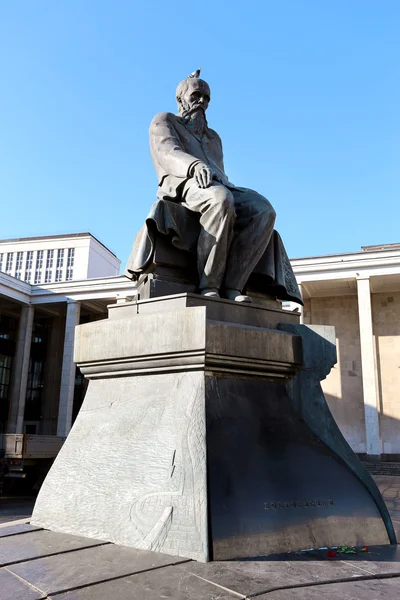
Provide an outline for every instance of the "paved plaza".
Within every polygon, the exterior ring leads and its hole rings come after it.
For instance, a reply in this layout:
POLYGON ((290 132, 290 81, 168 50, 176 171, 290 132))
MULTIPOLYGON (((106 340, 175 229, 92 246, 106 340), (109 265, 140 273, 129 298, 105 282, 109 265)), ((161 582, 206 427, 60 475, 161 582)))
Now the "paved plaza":
MULTIPOLYGON (((229 600, 251 598, 262 600, 394 600, 400 597, 400 546, 369 547, 367 552, 329 556, 326 550, 280 556, 271 556, 250 560, 215 562, 205 564, 151 552, 116 546, 106 542, 52 532, 31 526, 28 516, 0 526, 0 600, 42 600, 46 599, 69 600, 229 600)), ((398 538, 400 539, 400 476, 379 475, 375 478, 391 513, 398 538)), ((21 517, 21 511, 29 511, 29 503, 20 503, 12 518, 21 517)))

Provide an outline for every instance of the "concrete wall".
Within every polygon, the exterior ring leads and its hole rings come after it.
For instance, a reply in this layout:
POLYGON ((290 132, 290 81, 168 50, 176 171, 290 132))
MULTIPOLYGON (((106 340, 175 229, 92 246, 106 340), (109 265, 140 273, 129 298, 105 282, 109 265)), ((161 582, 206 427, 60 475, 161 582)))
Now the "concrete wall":
POLYGON ((95 239, 91 238, 90 241, 89 254, 88 269, 86 277, 90 279, 93 278, 113 276, 118 276, 120 273, 120 267, 121 263, 120 260, 108 251, 95 239))
POLYGON ((37 284, 40 285, 46 283, 46 263, 49 250, 53 250, 54 254, 51 269, 51 277, 49 282, 56 282, 57 250, 63 250, 63 264, 61 268, 61 281, 67 280, 67 263, 68 249, 74 248, 75 252, 73 264, 72 280, 78 281, 90 278, 117 276, 120 271, 120 260, 89 234, 69 237, 45 238, 18 241, 0 242, 0 254, 2 258, 0 271, 6 272, 7 253, 13 253, 13 259, 11 268, 8 272, 13 277, 17 276, 16 268, 17 252, 23 252, 22 267, 18 273, 19 278, 34 285, 38 251, 43 251, 43 262, 40 271, 40 279, 37 284), (28 280, 26 269, 27 251, 33 251, 31 274, 28 280))
POLYGON ((380 407, 380 426, 383 443, 383 450, 384 454, 400 454, 400 292, 386 293, 372 294, 372 312, 377 371, 377 388, 380 407))
POLYGON ((338 362, 322 385, 326 399, 336 421, 345 437, 355 452, 362 453, 366 451, 365 440, 365 426, 362 381, 360 344, 357 296, 339 296, 333 297, 312 298, 305 301, 304 318, 304 323, 334 325, 336 330, 338 362))

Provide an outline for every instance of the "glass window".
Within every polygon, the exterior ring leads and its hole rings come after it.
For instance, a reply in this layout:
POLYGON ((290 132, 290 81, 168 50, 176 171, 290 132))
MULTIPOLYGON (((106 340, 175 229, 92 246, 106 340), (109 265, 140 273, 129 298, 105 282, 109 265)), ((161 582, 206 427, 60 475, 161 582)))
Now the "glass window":
POLYGON ((46 269, 52 269, 53 265, 54 255, 54 250, 49 250, 47 251, 46 264, 46 269))
POLYGON ((50 269, 46 269, 45 274, 45 283, 47 283, 51 282, 52 278, 52 270, 50 269))
POLYGON ((8 396, 10 380, 12 363, 12 357, 4 354, 0 354, 0 400, 7 400, 8 396))
POLYGON ((3 267, 3 253, 0 253, 0 271, 2 271, 3 267))
POLYGON ((34 285, 39 284, 41 281, 41 277, 42 273, 41 270, 35 270, 34 285))
POLYGON ((17 279, 21 279, 22 273, 21 274, 23 262, 23 252, 17 252, 16 258, 15 275, 15 276, 17 279))
POLYGON ((0 314, 0 339, 13 340, 16 338, 17 320, 12 317, 7 316, 3 314, 0 314))
POLYGON ((7 274, 11 274, 13 262, 14 253, 7 253, 6 262, 6 272, 7 274))
POLYGON ((60 282, 62 279, 62 269, 56 269, 55 281, 58 282, 60 282))
POLYGON ((70 248, 68 249, 67 260, 67 267, 73 267, 74 264, 75 248, 70 248))
POLYGON ((30 271, 32 269, 33 263, 33 251, 28 251, 27 254, 26 259, 26 263, 25 265, 26 271, 30 271))
POLYGON ((21 270, 22 266, 23 254, 22 252, 17 252, 16 259, 16 266, 15 264, 16 271, 21 270))
POLYGON ((66 275, 66 281, 71 281, 73 277, 73 268, 70 267, 69 269, 67 266, 66 275))
POLYGON ((40 270, 43 266, 43 258, 44 252, 43 250, 39 250, 37 253, 36 260, 36 270, 40 270))
POLYGON ((64 263, 64 249, 58 249, 57 252, 57 265, 56 263, 57 268, 62 268, 64 263))
POLYGON ((28 421, 37 421, 42 419, 41 412, 43 385, 43 381, 45 362, 47 349, 48 327, 47 323, 35 323, 34 326, 32 338, 31 353, 29 365, 28 379, 26 396, 25 413, 24 418, 28 421))
POLYGON ((23 259, 23 252, 17 252, 16 263, 16 271, 20 271, 22 269, 23 259))
POLYGON ((31 282, 31 278, 32 274, 31 271, 26 271, 25 274, 25 281, 29 283, 31 282))

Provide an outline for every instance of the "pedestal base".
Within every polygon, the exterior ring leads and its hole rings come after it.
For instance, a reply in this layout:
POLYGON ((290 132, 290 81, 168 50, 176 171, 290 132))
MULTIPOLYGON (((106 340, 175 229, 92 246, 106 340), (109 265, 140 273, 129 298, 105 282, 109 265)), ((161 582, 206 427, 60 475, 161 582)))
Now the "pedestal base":
POLYGON ((317 332, 296 324, 298 316, 289 312, 185 295, 113 308, 109 319, 77 327, 76 360, 90 381, 84 403, 70 434, 41 489, 31 523, 56 530, 205 561, 241 557, 335 545, 385 544, 395 539, 386 508, 376 486, 341 435, 327 407, 319 383, 335 363, 333 328, 320 328, 317 332))

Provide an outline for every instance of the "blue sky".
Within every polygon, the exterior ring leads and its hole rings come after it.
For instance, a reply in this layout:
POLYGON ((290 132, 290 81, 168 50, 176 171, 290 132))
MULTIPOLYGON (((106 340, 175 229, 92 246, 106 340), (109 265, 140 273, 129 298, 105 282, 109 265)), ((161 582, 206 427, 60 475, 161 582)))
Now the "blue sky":
POLYGON ((2 81, 0 100, 0 238, 32 236, 90 231, 113 250, 125 263, 134 237, 155 198, 157 184, 148 148, 148 125, 156 112, 175 111, 175 86, 198 66, 211 87, 212 98, 208 114, 209 125, 219 132, 223 140, 227 175, 235 184, 256 189, 270 199, 278 214, 276 225, 292 258, 359 250, 361 245, 400 242, 399 166, 400 162, 400 3, 396 0, 251 0, 244 2, 213 0, 187 4, 178 1, 92 0, 0 2, 0 70, 2 81))

